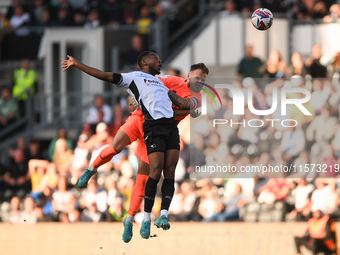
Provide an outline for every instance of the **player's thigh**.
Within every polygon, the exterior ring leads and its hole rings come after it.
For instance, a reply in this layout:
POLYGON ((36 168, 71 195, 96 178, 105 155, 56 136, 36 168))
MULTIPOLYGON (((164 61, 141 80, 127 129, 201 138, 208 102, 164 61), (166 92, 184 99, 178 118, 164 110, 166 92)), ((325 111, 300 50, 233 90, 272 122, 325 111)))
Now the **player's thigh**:
POLYGON ((163 172, 165 180, 166 179, 173 179, 175 175, 175 170, 179 159, 179 155, 180 151, 176 149, 171 149, 166 151, 165 155, 164 172, 163 172))
POLYGON ((163 152, 155 151, 157 152, 153 152, 148 155, 149 159, 149 172, 150 170, 149 176, 154 179, 159 180, 161 175, 162 170, 164 167, 164 161, 165 157, 164 152, 163 152))
POLYGON ((121 152, 125 147, 131 143, 129 136, 123 131, 118 131, 114 138, 112 142, 112 146, 115 150, 117 154, 121 152))
POLYGON ((137 157, 138 159, 138 169, 137 174, 145 175, 149 175, 150 171, 149 168, 149 164, 143 160, 139 157, 137 157))
POLYGON ((139 124, 140 121, 135 115, 131 115, 126 121, 120 128, 117 133, 112 143, 113 148, 115 149, 117 153, 121 152, 125 147, 138 139, 140 135, 139 124))

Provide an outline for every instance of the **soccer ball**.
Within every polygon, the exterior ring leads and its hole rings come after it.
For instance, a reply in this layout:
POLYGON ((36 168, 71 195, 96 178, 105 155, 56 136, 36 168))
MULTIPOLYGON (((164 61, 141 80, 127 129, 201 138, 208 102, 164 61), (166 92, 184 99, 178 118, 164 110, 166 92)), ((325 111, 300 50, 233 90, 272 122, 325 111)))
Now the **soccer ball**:
POLYGON ((253 12, 251 19, 251 21, 254 27, 259 30, 266 30, 270 28, 272 26, 273 22, 273 15, 270 10, 269 10, 265 8, 259 8, 253 12))

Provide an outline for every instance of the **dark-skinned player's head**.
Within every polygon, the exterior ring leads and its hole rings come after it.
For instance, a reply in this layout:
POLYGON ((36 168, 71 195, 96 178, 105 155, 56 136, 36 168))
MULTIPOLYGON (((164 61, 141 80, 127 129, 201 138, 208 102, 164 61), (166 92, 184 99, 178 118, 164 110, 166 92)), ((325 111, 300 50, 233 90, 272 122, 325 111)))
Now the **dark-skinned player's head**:
POLYGON ((189 88, 193 91, 197 93, 202 89, 203 86, 204 85, 200 83, 204 83, 207 76, 208 76, 209 72, 209 70, 204 63, 196 63, 198 64, 193 64, 190 69, 190 71, 187 76, 187 83, 189 88))
POLYGON ((151 51, 143 51, 138 57, 137 62, 142 71, 148 73, 152 75, 155 75, 160 74, 162 63, 157 54, 151 51))

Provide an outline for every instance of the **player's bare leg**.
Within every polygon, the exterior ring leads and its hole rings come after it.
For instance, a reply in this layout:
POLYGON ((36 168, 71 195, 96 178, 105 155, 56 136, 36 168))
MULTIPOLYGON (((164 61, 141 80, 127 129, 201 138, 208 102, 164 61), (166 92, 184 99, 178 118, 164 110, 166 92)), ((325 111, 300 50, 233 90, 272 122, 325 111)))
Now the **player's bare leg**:
POLYGON ((174 188, 174 183, 175 171, 179 157, 180 150, 172 149, 171 150, 167 150, 165 156, 165 164, 163 172, 164 178, 164 180, 162 186, 162 195, 161 210, 161 214, 159 218, 155 221, 154 225, 155 225, 159 228, 163 228, 163 230, 166 230, 170 228, 170 224, 168 222, 168 212, 172 199, 174 192, 175 186, 174 188))
POLYGON ((81 177, 79 178, 78 185, 79 188, 84 188, 86 187, 88 182, 93 175, 97 172, 97 168, 110 161, 115 155, 120 153, 125 147, 131 143, 130 140, 129 136, 125 133, 121 131, 120 131, 115 135, 114 139, 110 145, 104 148, 96 158, 93 163, 91 163, 89 167, 81 177))
POLYGON ((145 194, 145 186, 147 181, 149 177, 149 164, 148 164, 138 157, 138 169, 136 179, 136 183, 132 191, 131 196, 131 200, 129 208, 128 214, 124 221, 124 231, 122 237, 123 241, 127 243, 132 239, 133 233, 132 229, 133 225, 134 218, 137 213, 144 198, 145 194))
POLYGON ((140 232, 142 238, 147 239, 150 237, 151 216, 151 212, 154 204, 154 200, 156 195, 157 189, 157 184, 160 178, 162 170, 164 166, 164 161, 165 157, 164 152, 153 152, 148 155, 149 159, 150 167, 150 172, 148 180, 146 184, 145 190, 144 207, 144 215, 142 225, 140 232))

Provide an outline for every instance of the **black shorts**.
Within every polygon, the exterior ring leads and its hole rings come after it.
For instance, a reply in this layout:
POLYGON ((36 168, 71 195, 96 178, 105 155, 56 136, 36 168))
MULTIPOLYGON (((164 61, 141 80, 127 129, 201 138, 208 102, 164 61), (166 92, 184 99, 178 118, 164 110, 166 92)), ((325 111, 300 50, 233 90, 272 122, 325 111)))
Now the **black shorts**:
POLYGON ((178 127, 177 128, 178 121, 173 118, 170 119, 166 118, 155 120, 145 120, 143 125, 144 137, 148 155, 153 152, 165 152, 168 150, 173 149, 180 150, 180 141, 178 127))

